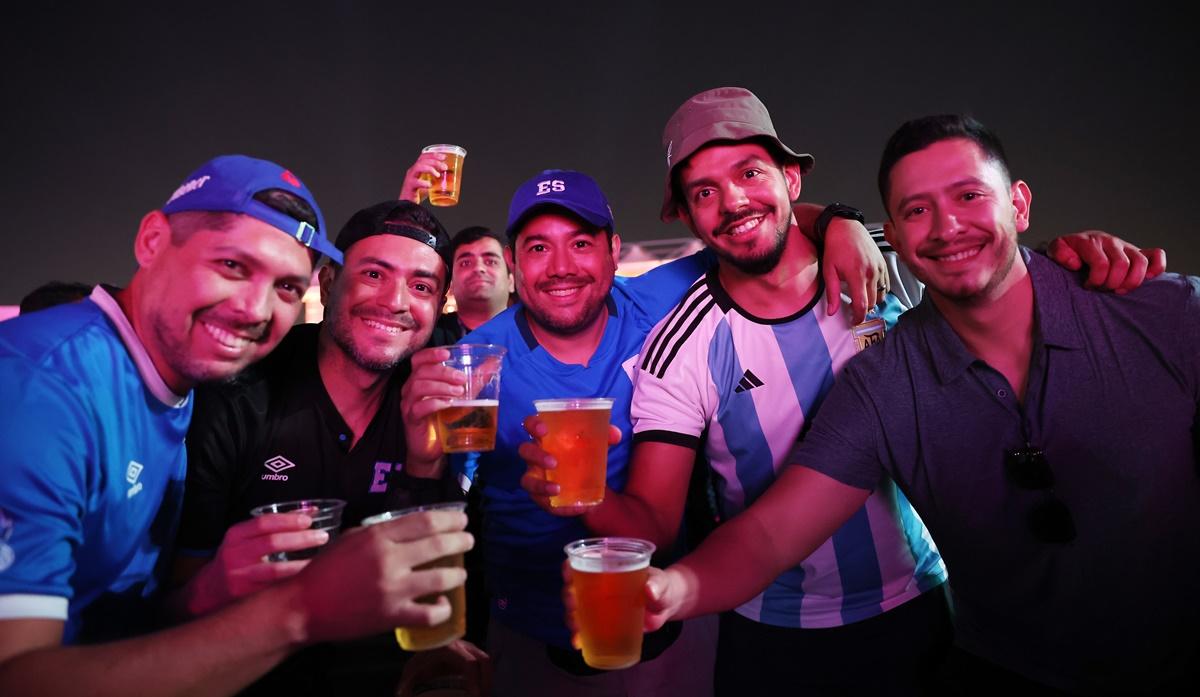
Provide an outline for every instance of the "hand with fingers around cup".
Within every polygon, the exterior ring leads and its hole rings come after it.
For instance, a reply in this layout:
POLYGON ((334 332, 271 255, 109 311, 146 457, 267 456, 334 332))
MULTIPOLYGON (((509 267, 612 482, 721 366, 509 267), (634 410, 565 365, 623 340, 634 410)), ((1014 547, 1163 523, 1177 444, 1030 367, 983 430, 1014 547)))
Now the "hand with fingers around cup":
MULTIPOLYGON (((524 422, 524 427, 533 440, 519 445, 518 453, 525 463, 527 469, 520 481, 522 487, 541 508, 556 516, 569 517, 579 516, 594 509, 593 505, 552 505, 551 498, 557 496, 561 490, 560 484, 552 480, 553 476, 547 474, 558 467, 558 460, 543 448, 541 440, 549 434, 549 429, 542 416, 534 414, 527 417, 524 422)), ((619 427, 608 425, 608 446, 616 445, 622 438, 619 427)))
POLYGON ((461 567, 439 566, 416 569, 437 559, 467 552, 473 545, 473 537, 464 531, 467 521, 466 514, 452 509, 417 513, 366 527, 351 529, 286 583, 288 587, 281 597, 292 611, 288 626, 296 642, 306 644, 321 641, 339 641, 391 630, 396 626, 432 626, 445 622, 451 615, 450 601, 443 596, 432 602, 418 602, 421 597, 445 593, 465 583, 466 573, 461 567))
POLYGON ((178 601, 187 616, 200 616, 297 573, 307 564, 308 560, 272 562, 267 558, 274 554, 306 549, 325 544, 330 539, 326 530, 312 529, 312 518, 306 513, 271 513, 238 523, 228 529, 214 557, 207 561, 180 592, 178 601))
POLYGON ((465 397, 467 379, 463 373, 443 364, 450 358, 450 350, 446 347, 430 347, 414 353, 410 360, 411 372, 402 389, 401 396, 401 407, 406 433, 407 454, 406 467, 410 475, 422 477, 437 477, 444 464, 444 453, 436 432, 436 413, 450 406, 452 399, 465 397))
POLYGON ((405 173, 398 196, 398 200, 405 200, 420 204, 422 196, 428 197, 428 191, 431 185, 431 180, 439 180, 449 167, 447 161, 452 156, 444 152, 425 151, 421 153, 405 173))

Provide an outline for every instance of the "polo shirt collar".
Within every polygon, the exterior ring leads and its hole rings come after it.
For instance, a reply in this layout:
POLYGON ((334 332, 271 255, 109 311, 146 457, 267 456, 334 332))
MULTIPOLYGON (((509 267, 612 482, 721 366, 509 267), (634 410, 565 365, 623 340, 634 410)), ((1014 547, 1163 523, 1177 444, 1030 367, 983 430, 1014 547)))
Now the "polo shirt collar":
MULTIPOLYGON (((1022 246, 1019 251, 1027 267, 1034 290, 1034 297, 1036 342, 1040 345, 1071 350, 1082 348, 1083 342, 1069 291, 1070 275, 1058 268, 1055 262, 1022 246)), ((962 341, 937 309, 927 293, 921 303, 911 311, 924 326, 927 347, 940 382, 944 384, 951 382, 968 369, 977 359, 965 346, 962 341)))

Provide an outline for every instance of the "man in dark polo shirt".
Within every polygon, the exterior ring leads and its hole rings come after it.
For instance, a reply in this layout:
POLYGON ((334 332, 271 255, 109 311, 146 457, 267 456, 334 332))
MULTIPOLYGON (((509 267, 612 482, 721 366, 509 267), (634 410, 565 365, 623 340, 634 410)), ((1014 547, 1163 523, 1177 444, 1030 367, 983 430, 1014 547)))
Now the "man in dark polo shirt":
MULTIPOLYGON (((426 345, 448 289, 450 241, 442 225, 426 209, 407 201, 387 201, 359 211, 343 226, 334 245, 345 254, 344 265, 328 264, 318 272, 326 319, 319 325, 297 325, 270 356, 234 382, 197 391, 195 415, 187 437, 189 462, 176 577, 188 577, 210 560, 229 527, 249 517, 251 509, 259 505, 308 498, 337 498, 347 500, 342 526, 354 527, 366 516, 409 505, 461 498, 462 492, 450 478, 427 478, 404 467, 409 458, 400 392, 409 373, 408 355, 426 345)), ((392 636, 357 642, 321 645, 299 653, 250 688, 247 693, 392 694, 404 662, 392 636)), ((298 562, 257 562, 223 574, 230 595, 236 596, 288 574, 298 562)), ((203 611, 202 602, 188 604, 191 611, 203 611)))

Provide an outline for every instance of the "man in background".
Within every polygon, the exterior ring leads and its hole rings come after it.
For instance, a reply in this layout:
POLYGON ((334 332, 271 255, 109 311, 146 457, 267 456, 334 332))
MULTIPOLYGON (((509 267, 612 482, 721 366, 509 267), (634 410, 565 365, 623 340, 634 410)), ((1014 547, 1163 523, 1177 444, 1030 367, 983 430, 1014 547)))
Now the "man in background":
POLYGON ((465 228, 455 235, 451 244, 452 266, 451 292, 455 300, 457 310, 440 315, 430 346, 443 346, 455 343, 465 334, 480 326, 507 308, 513 300, 513 277, 505 259, 508 242, 498 233, 481 225, 465 228))

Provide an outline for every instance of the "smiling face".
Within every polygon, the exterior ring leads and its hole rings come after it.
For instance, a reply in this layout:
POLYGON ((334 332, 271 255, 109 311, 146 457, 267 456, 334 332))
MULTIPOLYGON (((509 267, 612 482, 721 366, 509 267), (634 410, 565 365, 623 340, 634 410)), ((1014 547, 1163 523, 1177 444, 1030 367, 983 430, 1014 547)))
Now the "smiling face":
POLYGON ((884 226, 887 238, 906 264, 935 295, 958 302, 984 301, 1000 297, 1013 283, 1012 269, 1017 258, 1017 234, 1028 228, 1031 194, 1025 182, 1010 182, 1003 168, 970 139, 957 138, 942 140, 897 160, 889 175, 888 212, 891 221, 884 226))
POLYGON ((550 211, 538 214, 523 225, 511 249, 518 292, 531 322, 551 333, 566 336, 574 335, 593 327, 601 321, 616 270, 620 244, 619 237, 613 234, 611 248, 605 232, 586 224, 570 214, 550 211))
POLYGON ((720 258, 748 274, 761 275, 773 270, 783 255, 792 218, 791 202, 798 198, 801 186, 799 166, 795 164, 778 165, 763 146, 752 142, 712 145, 698 151, 680 166, 677 175, 684 202, 680 216, 697 237, 716 252, 720 258))
POLYGON ((503 254, 503 249, 498 241, 490 237, 483 237, 475 241, 459 245, 454 254, 454 271, 451 282, 451 291, 458 302, 480 303, 505 302, 511 289, 511 279, 503 254))
MULTIPOLYGON (((220 228, 201 225, 174 240, 169 221, 158 211, 144 218, 135 249, 140 266, 136 281, 140 286, 147 331, 138 331, 157 370, 171 389, 181 394, 199 382, 228 379, 274 348, 294 323, 302 307, 301 300, 311 277, 312 261, 309 251, 279 229, 248 216, 231 214, 223 218, 228 224, 220 228)), ((177 214, 176 227, 190 214, 177 214)))
POLYGON ((325 327, 336 346, 357 365, 366 370, 380 372, 389 370, 428 342, 444 298, 445 266, 438 254, 429 246, 407 237, 389 234, 381 234, 360 239, 346 250, 343 268, 323 267, 320 274, 322 301, 326 306, 325 327))

